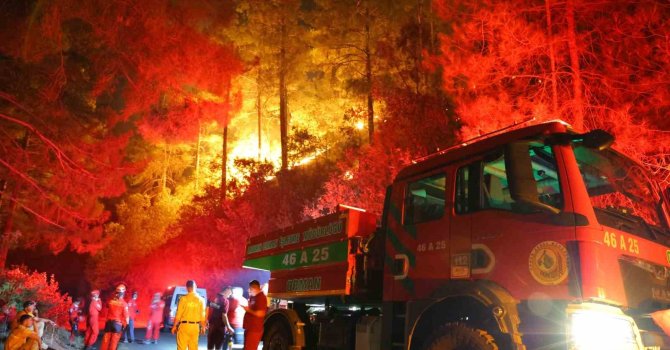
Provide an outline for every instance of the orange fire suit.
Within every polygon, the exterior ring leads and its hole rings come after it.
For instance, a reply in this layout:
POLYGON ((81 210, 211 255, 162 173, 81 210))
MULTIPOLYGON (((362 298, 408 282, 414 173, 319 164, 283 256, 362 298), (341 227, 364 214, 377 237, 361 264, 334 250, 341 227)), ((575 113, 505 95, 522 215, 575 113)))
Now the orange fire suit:
POLYGON ((177 336, 177 350, 198 350, 198 340, 201 329, 205 329, 206 324, 205 309, 205 300, 194 292, 191 292, 182 297, 179 301, 175 318, 175 323, 178 327, 177 336))
POLYGON ((87 326, 85 339, 84 344, 86 348, 93 346, 97 340, 99 332, 99 313, 102 308, 102 303, 99 299, 97 300, 91 299, 89 303, 87 315, 87 326))
POLYGON ((146 340, 151 341, 158 341, 159 337, 161 324, 163 319, 163 314, 165 306, 165 302, 162 300, 158 300, 160 301, 152 302, 150 307, 150 311, 149 318, 147 326, 146 335, 146 340))
MULTIPOLYGON (((16 315, 11 325, 10 330, 14 330, 20 327, 26 327, 21 326, 18 322, 21 316, 26 315, 35 316, 31 313, 30 313, 25 310, 20 310, 16 315)), ((28 339, 24 349, 29 350, 38 350, 38 346, 37 341, 28 339)), ((35 324, 29 328, 27 328, 28 330, 36 333, 37 331, 35 324)), ((4 347, 8 350, 7 346, 4 347)))
POLYGON ((32 343, 37 343, 37 341, 31 338, 37 333, 27 328, 22 325, 17 325, 11 332, 5 342, 4 349, 7 350, 30 350, 33 348, 32 343))
POLYGON ((105 333, 103 337, 101 348, 100 350, 116 350, 122 333, 123 327, 127 326, 129 319, 129 315, 127 303, 122 298, 114 298, 108 302, 108 311, 107 320, 105 326, 105 333))
MULTIPOLYGON (((19 322, 18 322, 21 316, 28 314, 29 315, 32 317, 34 317, 35 316, 31 313, 25 310, 20 310, 22 311, 17 312, 12 321, 10 325, 10 330, 12 330, 20 326, 19 322)), ((35 331, 34 326, 29 329, 31 330, 35 331)))

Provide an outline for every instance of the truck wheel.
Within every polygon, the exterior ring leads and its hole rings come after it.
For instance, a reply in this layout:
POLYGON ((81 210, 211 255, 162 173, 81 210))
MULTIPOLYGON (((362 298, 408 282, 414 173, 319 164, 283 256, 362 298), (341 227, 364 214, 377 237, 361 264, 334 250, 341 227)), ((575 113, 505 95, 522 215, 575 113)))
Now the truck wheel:
POLYGON ((292 335, 290 330, 284 322, 276 321, 271 323, 263 337, 263 350, 288 350, 292 344, 292 335))
POLYGON ((457 323, 443 325, 433 332, 426 343, 425 350, 499 350, 494 339, 489 333, 484 330, 469 327, 463 324, 457 323))

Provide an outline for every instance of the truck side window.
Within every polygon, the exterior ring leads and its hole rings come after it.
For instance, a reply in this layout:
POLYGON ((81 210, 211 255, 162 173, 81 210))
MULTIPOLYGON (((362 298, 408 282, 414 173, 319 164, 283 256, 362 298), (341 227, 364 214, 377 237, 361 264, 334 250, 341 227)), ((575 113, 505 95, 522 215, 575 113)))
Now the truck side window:
POLYGON ((508 189, 507 174, 505 168, 505 162, 503 153, 499 152, 485 159, 482 163, 482 174, 480 184, 480 209, 495 209, 512 210, 513 199, 511 197, 508 189))
MULTIPOLYGON (((505 167, 504 153, 500 150, 489 154, 483 159, 459 168, 456 177, 455 200, 455 210, 457 214, 469 213, 477 210, 496 209, 520 212, 525 212, 528 208, 515 202, 511 197, 509 191, 507 173, 505 167)), ((538 199, 543 203, 559 208, 563 206, 562 197, 555 158, 551 147, 538 142, 529 142, 529 153, 531 157, 534 177, 538 193, 538 199)))
POLYGON ((446 174, 438 174, 409 183, 406 194, 405 212, 404 221, 405 224, 415 224, 439 219, 444 215, 446 194, 445 192, 446 178, 446 174))

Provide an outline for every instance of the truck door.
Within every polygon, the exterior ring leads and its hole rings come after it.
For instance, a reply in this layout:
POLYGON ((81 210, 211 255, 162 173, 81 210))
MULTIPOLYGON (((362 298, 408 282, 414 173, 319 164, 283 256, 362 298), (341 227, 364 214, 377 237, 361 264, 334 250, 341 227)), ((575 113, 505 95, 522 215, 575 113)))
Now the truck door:
POLYGON ((448 187, 447 175, 444 169, 411 178, 403 184, 403 192, 401 225, 397 225, 395 232, 390 233, 389 239, 394 251, 393 257, 395 263, 394 280, 392 292, 394 300, 405 300, 425 297, 445 279, 449 279, 449 217, 446 213, 448 187))
MULTIPOLYGON (((453 228, 461 233, 470 225, 472 243, 471 266, 472 278, 492 280, 505 288, 518 299, 567 297, 568 260, 565 241, 574 239, 575 229, 574 224, 558 222, 555 214, 529 207, 512 199, 509 192, 505 155, 501 147, 460 166, 456 171, 456 183, 453 228)), ((545 146, 542 142, 528 142, 528 148, 531 158, 532 174, 536 185, 540 202, 557 209, 568 209, 561 188, 561 171, 557 166, 558 162, 551 146, 545 146)))
MULTIPOLYGON (((450 264, 451 272, 451 279, 467 279, 471 277, 473 264, 477 264, 477 259, 482 258, 473 252, 471 236, 472 215, 458 215, 467 211, 472 205, 469 193, 476 190, 470 180, 469 166, 471 159, 467 162, 456 163, 449 169, 452 173, 453 183, 452 189, 453 196, 450 196, 449 211, 451 217, 450 228, 451 237, 450 242, 451 260, 450 264)), ((480 252, 480 247, 476 247, 478 252, 480 252)))

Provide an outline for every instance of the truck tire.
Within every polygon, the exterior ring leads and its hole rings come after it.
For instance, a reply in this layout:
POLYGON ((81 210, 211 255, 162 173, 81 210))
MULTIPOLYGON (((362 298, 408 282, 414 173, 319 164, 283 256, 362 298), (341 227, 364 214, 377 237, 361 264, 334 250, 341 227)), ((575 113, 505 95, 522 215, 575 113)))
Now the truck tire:
POLYGON ((275 321, 270 324, 263 336, 263 350, 289 350, 293 344, 291 331, 285 323, 281 321, 275 321))
POLYGON ((458 323, 451 323, 442 326, 432 333, 425 344, 424 350, 499 350, 494 339, 489 333, 484 330, 469 327, 466 325, 458 323))

